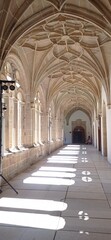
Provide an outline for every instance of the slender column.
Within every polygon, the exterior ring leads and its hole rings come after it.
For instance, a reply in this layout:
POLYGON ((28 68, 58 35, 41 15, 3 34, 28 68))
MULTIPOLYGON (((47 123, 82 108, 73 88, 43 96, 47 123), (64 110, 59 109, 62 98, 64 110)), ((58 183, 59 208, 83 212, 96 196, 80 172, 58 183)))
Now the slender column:
POLYGON ((48 118, 47 120, 48 115, 45 113, 41 113, 41 127, 42 125, 41 132, 41 142, 46 143, 47 142, 48 128, 48 118))
POLYGON ((35 123, 36 125, 35 120, 35 107, 34 103, 31 103, 31 115, 32 123, 31 121, 32 135, 32 144, 36 143, 35 142, 35 123))
POLYGON ((1 162, 2 156, 2 82, 0 82, 0 172, 2 172, 2 166, 1 162))
POLYGON ((24 121, 25 126, 24 127, 24 136, 25 146, 27 146, 27 147, 31 145, 32 145, 32 135, 31 120, 31 108, 30 101, 30 97, 31 96, 27 95, 26 98, 25 112, 24 121))
POLYGON ((111 163, 111 105, 108 105, 107 112, 107 158, 110 163, 111 163))
POLYGON ((9 148, 9 110, 8 112, 9 108, 9 96, 5 94, 4 99, 4 101, 6 105, 6 112, 5 110, 4 115, 2 119, 4 123, 3 122, 4 127, 3 125, 3 130, 4 140, 3 138, 4 151, 9 148))
POLYGON ((17 99, 14 99, 14 127, 13 125, 14 129, 14 136, 15 146, 17 146, 17 120, 18 122, 17 115, 17 99))

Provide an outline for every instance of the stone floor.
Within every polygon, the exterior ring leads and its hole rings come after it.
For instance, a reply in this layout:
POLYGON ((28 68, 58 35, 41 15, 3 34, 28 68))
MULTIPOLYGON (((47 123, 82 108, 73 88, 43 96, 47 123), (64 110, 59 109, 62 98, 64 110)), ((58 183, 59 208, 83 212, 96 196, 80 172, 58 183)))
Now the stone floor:
POLYGON ((2 189, 3 191, 0 195, 0 240, 88 240, 111 240, 111 166, 92 145, 67 145, 47 158, 30 167, 31 168, 22 173, 9 182, 13 185, 12 186, 18 191, 18 195, 6 184, 2 189))

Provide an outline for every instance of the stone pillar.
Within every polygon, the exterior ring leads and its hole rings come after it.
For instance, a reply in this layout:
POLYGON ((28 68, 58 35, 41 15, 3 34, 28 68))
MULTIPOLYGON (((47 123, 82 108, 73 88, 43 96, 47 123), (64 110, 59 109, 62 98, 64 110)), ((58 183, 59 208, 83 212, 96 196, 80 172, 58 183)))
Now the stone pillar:
POLYGON ((14 118, 14 106, 13 101, 12 94, 11 92, 8 100, 8 116, 7 114, 8 120, 8 127, 9 139, 8 143, 9 149, 13 147, 14 147, 13 144, 13 132, 14 118))
POLYGON ((54 116, 53 119, 52 133, 52 138, 54 142, 56 139, 56 116, 54 116))
POLYGON ((32 146, 35 142, 35 123, 36 125, 35 120, 35 104, 33 103, 31 103, 31 129, 32 129, 31 142, 32 146))
POLYGON ((58 119, 56 115, 55 125, 56 137, 56 141, 57 141, 59 137, 58 134, 59 130, 58 129, 58 119))
POLYGON ((42 125, 41 132, 41 142, 46 143, 48 142, 48 114, 47 113, 43 113, 42 111, 41 116, 41 127, 42 125))
POLYGON ((27 147, 32 145, 32 134, 31 119, 31 110, 30 97, 28 94, 26 97, 25 113, 24 119, 25 123, 25 124, 24 128, 25 126, 24 132, 25 136, 24 137, 24 142, 26 147, 27 145, 27 147))
POLYGON ((101 127, 102 125, 101 130, 101 136, 102 148, 101 151, 102 149, 102 154, 103 156, 107 156, 107 136, 106 121, 106 111, 105 106, 104 104, 103 109, 101 120, 101 127))
POLYGON ((107 158, 110 163, 111 163, 111 105, 108 105, 107 112, 107 158))
POLYGON ((41 128, 42 130, 41 123, 41 116, 40 105, 38 105, 37 108, 37 143, 39 144, 41 141, 41 128))
POLYGON ((18 102, 16 98, 14 100, 14 124, 13 128, 14 132, 14 142, 16 147, 17 145, 17 127, 18 121, 17 117, 18 113, 17 115, 17 108, 18 110, 17 105, 18 102))
POLYGON ((4 129, 5 127, 4 132, 4 137, 5 145, 5 149, 8 149, 9 147, 9 97, 6 93, 4 96, 4 101, 6 104, 7 108, 5 112, 4 113, 5 124, 4 129))
POLYGON ((21 104, 21 144, 23 147, 24 143, 24 122, 25 108, 25 104, 23 101, 21 104))
POLYGON ((92 132, 93 140, 93 144, 96 148, 97 146, 97 121, 98 120, 94 119, 93 126, 93 134, 92 132))
POLYGON ((61 118, 59 116, 58 125, 58 135, 59 141, 61 139, 62 131, 61 118))
POLYGON ((98 115, 97 120, 97 147, 98 151, 101 151, 101 115, 98 115))

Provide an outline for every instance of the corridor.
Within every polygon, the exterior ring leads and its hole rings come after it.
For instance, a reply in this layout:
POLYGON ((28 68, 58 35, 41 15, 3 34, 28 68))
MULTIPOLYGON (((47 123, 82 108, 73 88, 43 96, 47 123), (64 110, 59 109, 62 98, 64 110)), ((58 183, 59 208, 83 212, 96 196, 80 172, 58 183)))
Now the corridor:
POLYGON ((40 161, 10 181, 13 187, 18 191, 18 196, 6 183, 3 187, 0 196, 0 240, 88 240, 111 240, 111 166, 103 156, 91 145, 67 145, 40 161))

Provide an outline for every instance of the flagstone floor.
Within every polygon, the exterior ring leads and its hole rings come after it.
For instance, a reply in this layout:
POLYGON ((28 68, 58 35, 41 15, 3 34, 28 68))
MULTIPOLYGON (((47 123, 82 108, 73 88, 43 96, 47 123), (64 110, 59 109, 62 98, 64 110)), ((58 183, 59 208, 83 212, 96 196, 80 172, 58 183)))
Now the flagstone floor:
POLYGON ((91 145, 67 145, 55 152, 53 154, 33 165, 28 169, 10 181, 11 185, 18 191, 17 195, 10 186, 6 184, 3 187, 0 196, 0 240, 111 240, 111 164, 108 163, 106 158, 102 157, 100 153, 91 145))

